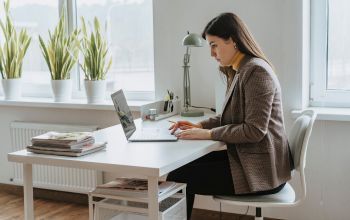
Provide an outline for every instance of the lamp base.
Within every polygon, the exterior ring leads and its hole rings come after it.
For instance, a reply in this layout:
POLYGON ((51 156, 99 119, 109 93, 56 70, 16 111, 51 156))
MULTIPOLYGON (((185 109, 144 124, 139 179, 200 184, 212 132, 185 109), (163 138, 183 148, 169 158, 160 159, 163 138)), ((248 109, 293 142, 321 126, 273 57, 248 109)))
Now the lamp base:
POLYGON ((181 111, 181 116, 184 117, 197 117, 204 116, 204 112, 200 110, 196 110, 190 109, 192 110, 184 111, 186 110, 181 111))

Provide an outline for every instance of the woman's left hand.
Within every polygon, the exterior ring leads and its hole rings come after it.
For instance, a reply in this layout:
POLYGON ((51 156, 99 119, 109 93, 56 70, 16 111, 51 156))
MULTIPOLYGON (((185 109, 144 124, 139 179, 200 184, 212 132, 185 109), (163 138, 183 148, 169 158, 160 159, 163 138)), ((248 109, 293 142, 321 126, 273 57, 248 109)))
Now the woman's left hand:
POLYGON ((180 139, 189 139, 204 140, 208 140, 212 139, 210 130, 206 129, 196 128, 193 128, 189 129, 183 130, 177 133, 176 136, 177 137, 180 139))

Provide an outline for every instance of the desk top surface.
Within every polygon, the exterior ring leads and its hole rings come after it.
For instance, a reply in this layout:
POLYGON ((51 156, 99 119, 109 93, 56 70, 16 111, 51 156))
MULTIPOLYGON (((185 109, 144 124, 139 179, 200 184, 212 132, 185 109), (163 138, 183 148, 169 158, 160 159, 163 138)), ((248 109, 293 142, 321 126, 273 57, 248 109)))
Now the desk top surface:
MULTIPOLYGON (((96 141, 108 141, 106 149, 87 155, 79 157, 70 157, 30 153, 26 149, 8 154, 8 161, 15 162, 33 164, 43 164, 48 165, 70 167, 91 169, 124 174, 128 174, 148 176, 161 176, 210 152, 224 146, 224 143, 210 140, 179 140, 175 142, 128 142, 125 137, 121 125, 117 125, 94 132, 96 141)), ((134 121, 138 129, 142 127, 155 127, 166 129, 171 125, 167 119, 153 122, 142 122, 140 118, 134 121)), ((202 121, 208 115, 203 117, 189 118, 181 118, 181 120, 188 120, 194 122, 202 121)), ((175 116, 170 118, 170 120, 179 120, 180 116, 175 116)))

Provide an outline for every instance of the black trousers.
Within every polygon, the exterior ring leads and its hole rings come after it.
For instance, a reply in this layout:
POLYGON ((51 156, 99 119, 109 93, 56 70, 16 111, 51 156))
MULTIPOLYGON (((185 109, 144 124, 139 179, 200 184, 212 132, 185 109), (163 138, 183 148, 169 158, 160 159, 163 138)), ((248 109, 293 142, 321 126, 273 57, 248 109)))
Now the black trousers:
MULTIPOLYGON (((187 206, 187 219, 190 219, 195 198, 195 194, 206 195, 235 195, 234 185, 232 180, 232 176, 230 171, 229 162, 226 150, 221 151, 215 151, 208 154, 194 161, 175 170, 168 175, 167 178, 168 181, 173 181, 187 184, 186 192, 187 206)), ((283 188, 285 184, 283 184, 276 188, 271 190, 253 193, 251 194, 258 195, 271 194, 279 192, 283 188)))

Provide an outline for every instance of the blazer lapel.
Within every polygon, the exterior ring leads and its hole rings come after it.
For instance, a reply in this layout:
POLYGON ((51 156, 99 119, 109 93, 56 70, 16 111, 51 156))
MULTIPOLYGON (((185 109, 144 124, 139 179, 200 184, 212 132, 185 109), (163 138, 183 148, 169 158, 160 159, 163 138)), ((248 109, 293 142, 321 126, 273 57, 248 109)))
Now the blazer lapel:
POLYGON ((222 114, 223 113, 226 107, 229 100, 230 100, 230 96, 231 97, 235 87, 238 80, 238 75, 239 77, 238 71, 236 75, 235 73, 234 79, 233 79, 229 90, 227 94, 226 95, 222 110, 222 114))

